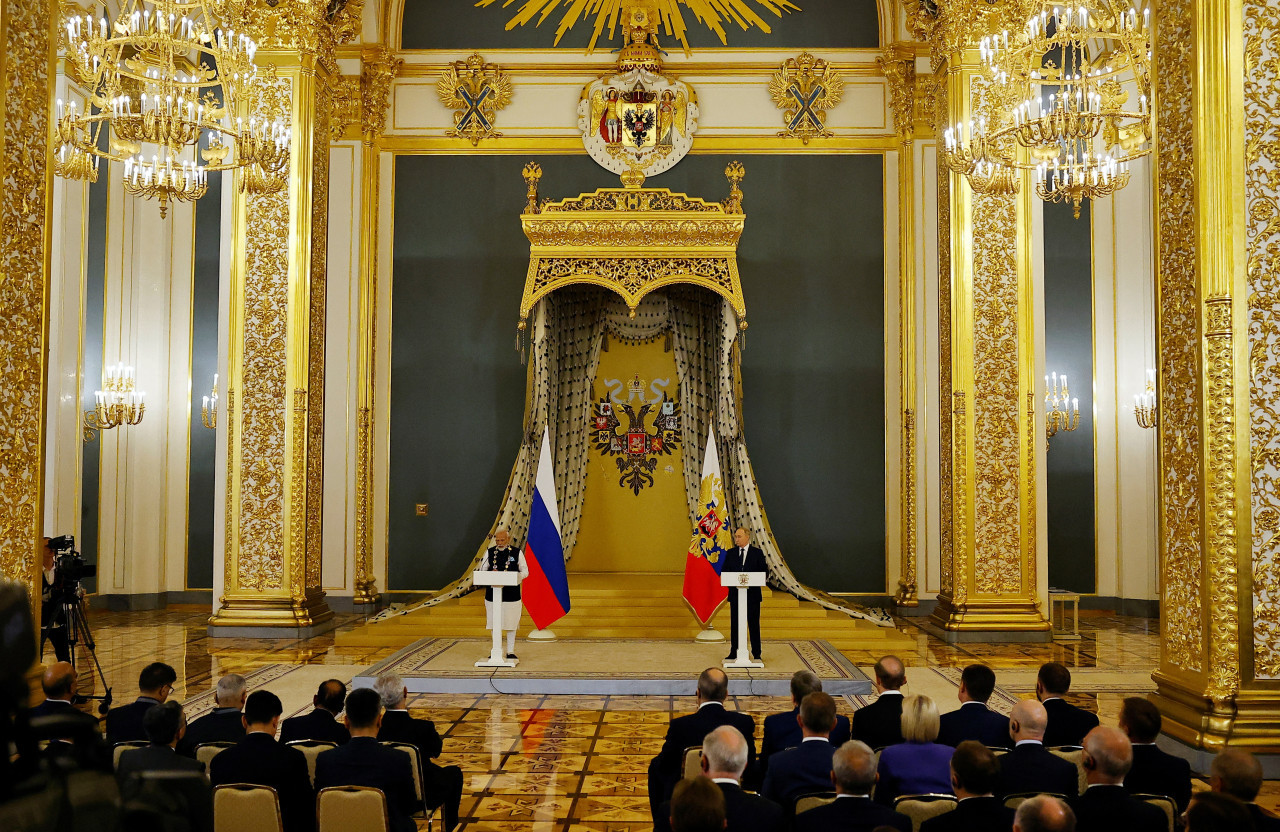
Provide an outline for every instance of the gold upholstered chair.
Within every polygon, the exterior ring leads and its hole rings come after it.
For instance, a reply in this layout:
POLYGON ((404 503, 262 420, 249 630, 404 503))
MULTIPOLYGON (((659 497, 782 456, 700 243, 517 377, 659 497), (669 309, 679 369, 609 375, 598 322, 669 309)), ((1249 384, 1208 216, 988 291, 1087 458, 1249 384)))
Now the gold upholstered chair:
POLYGON ((384 793, 378 788, 355 786, 336 786, 321 789, 317 798, 318 832, 387 832, 389 816, 384 793))
POLYGON ((284 832, 278 795, 275 789, 267 786, 251 784, 221 784, 214 789, 214 832, 284 832))

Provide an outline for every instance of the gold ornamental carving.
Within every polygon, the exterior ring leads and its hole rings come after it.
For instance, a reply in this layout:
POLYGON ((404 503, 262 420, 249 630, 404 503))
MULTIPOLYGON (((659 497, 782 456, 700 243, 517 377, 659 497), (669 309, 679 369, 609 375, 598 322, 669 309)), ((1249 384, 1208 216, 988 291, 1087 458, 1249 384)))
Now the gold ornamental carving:
POLYGON ((877 64, 887 81, 890 94, 890 109, 892 114, 895 132, 900 139, 906 140, 912 137, 916 120, 917 86, 914 56, 900 57, 888 57, 882 56, 877 58, 877 64))
POLYGON ((844 81, 842 75, 824 59, 805 52, 795 58, 787 58, 771 78, 769 84, 769 93, 776 106, 783 111, 784 130, 777 133, 781 137, 799 138, 806 145, 815 138, 829 138, 835 134, 826 127, 828 110, 839 104, 843 96, 844 81))
MULTIPOLYGON (((312 171, 310 202, 311 216, 308 333, 306 392, 304 484, 303 489, 293 491, 295 506, 291 514, 305 516, 305 536, 293 536, 295 545, 305 540, 305 582, 302 587, 320 587, 323 527, 325 382, 328 227, 329 223, 329 180, 331 120, 334 97, 331 89, 320 84, 334 77, 320 75, 315 94, 311 167, 312 171)), ((295 433, 293 442, 296 450, 301 438, 295 433)))
POLYGON ((536 188, 542 172, 534 163, 526 167, 525 176, 529 191, 527 211, 521 215, 522 227, 531 244, 530 265, 520 306, 520 329, 524 328, 532 309, 542 298, 560 288, 576 284, 594 284, 619 294, 634 313, 644 295, 671 284, 696 284, 727 298, 745 329, 745 303, 737 268, 736 248, 746 220, 740 209, 741 193, 736 187, 743 174, 740 163, 732 163, 725 172, 737 194, 735 213, 733 198, 722 205, 662 189, 606 188, 560 201, 539 201, 536 188))
POLYGON ((453 111, 453 128, 445 132, 446 137, 467 139, 475 147, 484 139, 502 137, 496 129, 496 114, 509 104, 513 97, 514 87, 509 75, 496 65, 488 63, 478 52, 464 60, 456 61, 447 67, 437 84, 437 94, 444 107, 453 111))
POLYGON ((329 109, 329 140, 335 142, 345 139, 358 138, 362 128, 362 109, 361 76, 335 75, 329 79, 330 100, 329 109))
POLYGON ((392 83, 404 60, 394 56, 386 47, 379 47, 362 52, 361 94, 360 98, 362 133, 366 144, 372 143, 384 130, 392 83))

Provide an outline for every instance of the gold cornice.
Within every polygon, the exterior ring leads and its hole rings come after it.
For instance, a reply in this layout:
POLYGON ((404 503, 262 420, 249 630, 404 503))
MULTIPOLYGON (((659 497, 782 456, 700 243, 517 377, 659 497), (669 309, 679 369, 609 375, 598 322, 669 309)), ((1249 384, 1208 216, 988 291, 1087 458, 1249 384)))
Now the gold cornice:
MULTIPOLYGON (((594 78, 612 73, 612 67, 599 62, 555 63, 533 61, 512 63, 503 61, 502 66, 507 75, 518 76, 594 78)), ((721 63, 699 61, 677 66, 666 66, 667 71, 677 72, 682 77, 691 75, 704 76, 730 76, 759 75, 770 76, 777 71, 778 64, 761 61, 721 63)), ((397 74, 397 78, 435 78, 442 74, 452 62, 443 60, 428 62, 413 61, 413 52, 396 53, 407 58, 397 74)), ((845 75, 855 77, 883 77, 877 65, 877 58, 873 57, 868 61, 849 62, 831 61, 830 65, 845 75)), ((794 57, 795 50, 785 50, 786 57, 794 57)), ((446 55, 453 59, 458 53, 450 50, 446 55)))
MULTIPOLYGON (((859 136, 839 136, 806 146, 798 139, 781 138, 774 135, 757 136, 697 137, 690 155, 731 153, 742 154, 838 154, 883 153, 898 149, 898 137, 890 134, 859 136)), ((575 155, 584 153, 581 137, 532 137, 506 136, 486 141, 476 148, 466 140, 432 136, 407 136, 385 135, 380 141, 380 149, 401 154, 474 155, 508 155, 524 153, 535 153, 547 155, 575 155)))

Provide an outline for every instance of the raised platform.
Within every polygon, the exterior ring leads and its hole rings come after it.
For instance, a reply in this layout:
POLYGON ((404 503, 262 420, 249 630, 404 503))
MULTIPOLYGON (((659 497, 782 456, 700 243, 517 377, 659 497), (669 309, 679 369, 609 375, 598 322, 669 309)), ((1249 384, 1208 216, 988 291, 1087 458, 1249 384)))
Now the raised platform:
MULTIPOLYGON (((681 596, 682 576, 678 574, 626 573, 570 573, 571 612, 551 627, 562 638, 693 641, 701 628, 681 596)), ((883 653, 914 650, 915 638, 892 627, 881 626, 765 588, 761 608, 761 634, 767 639, 822 639, 839 650, 865 650, 883 653)), ((424 638, 488 638, 481 591, 366 625, 336 635, 337 646, 402 647, 424 638)), ((730 631, 729 604, 724 604, 711 624, 727 637, 730 631)), ((534 627, 526 613, 518 631, 522 638, 534 627)))
MULTIPOLYGON (((490 642, 484 639, 425 638, 407 647, 353 678, 353 686, 371 686, 377 675, 391 671, 402 676, 410 693, 465 693, 616 695, 692 695, 698 674, 709 666, 720 666, 727 648, 725 644, 698 644, 691 641, 594 639, 567 639, 546 643, 520 641, 516 649, 521 661, 516 668, 476 669, 474 662, 488 654, 490 642)), ((760 670, 728 670, 731 695, 789 696, 790 676, 800 669, 810 669, 823 679, 824 691, 834 695, 868 695, 873 687, 868 677, 825 640, 764 640, 762 650, 766 666, 760 670)))

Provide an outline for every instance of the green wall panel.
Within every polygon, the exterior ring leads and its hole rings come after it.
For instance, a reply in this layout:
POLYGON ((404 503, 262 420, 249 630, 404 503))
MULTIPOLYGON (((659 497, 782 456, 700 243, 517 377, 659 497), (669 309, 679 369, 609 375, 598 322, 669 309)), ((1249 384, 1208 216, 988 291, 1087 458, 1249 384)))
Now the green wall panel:
MULTIPOLYGON (((787 558, 801 580, 828 591, 875 592, 884 591, 884 518, 883 175, 880 155, 745 156, 747 224, 738 255, 751 325, 743 358, 744 428, 769 519, 787 558)), ((493 521, 519 445, 526 373, 514 349, 515 322, 530 250, 517 220, 525 198, 520 172, 529 156, 399 156, 396 162, 392 307, 389 591, 437 589, 459 576, 493 521), (429 517, 413 516, 418 501, 430 504, 429 517)), ((543 156, 542 196, 557 198, 616 184, 616 179, 585 156, 543 156)), ((691 156, 649 183, 715 200, 728 193, 723 171, 731 156, 691 156)))
MULTIPOLYGON (((203 427, 200 410, 202 398, 208 394, 214 373, 218 372, 219 286, 222 200, 221 194, 224 175, 230 181, 230 173, 210 176, 208 193, 196 203, 195 249, 192 306, 191 409, 187 562, 186 587, 194 589, 207 589, 213 586, 216 432, 203 427)), ((220 379, 220 396, 225 403, 225 379, 220 379)))
MULTIPOLYGON (((475 8, 475 0, 406 0, 401 31, 403 48, 460 50, 485 49, 551 49, 566 2, 539 27, 530 23, 506 32, 506 24, 524 3, 516 2, 504 8, 501 1, 487 8, 475 8)), ((731 20, 724 23, 727 45, 733 48, 793 48, 799 49, 878 48, 879 22, 876 0, 793 0, 803 11, 786 13, 780 18, 752 1, 754 9, 773 31, 769 34, 754 28, 745 31, 731 20)), ((717 36, 684 7, 682 11, 691 50, 723 46, 717 36)), ((581 21, 561 39, 559 47, 583 52, 589 43, 595 18, 594 14, 581 21)), ((610 50, 620 47, 620 38, 607 42, 607 27, 597 44, 596 56, 603 64, 611 61, 610 50)), ((681 53, 680 42, 660 32, 659 43, 668 52, 681 53)))

